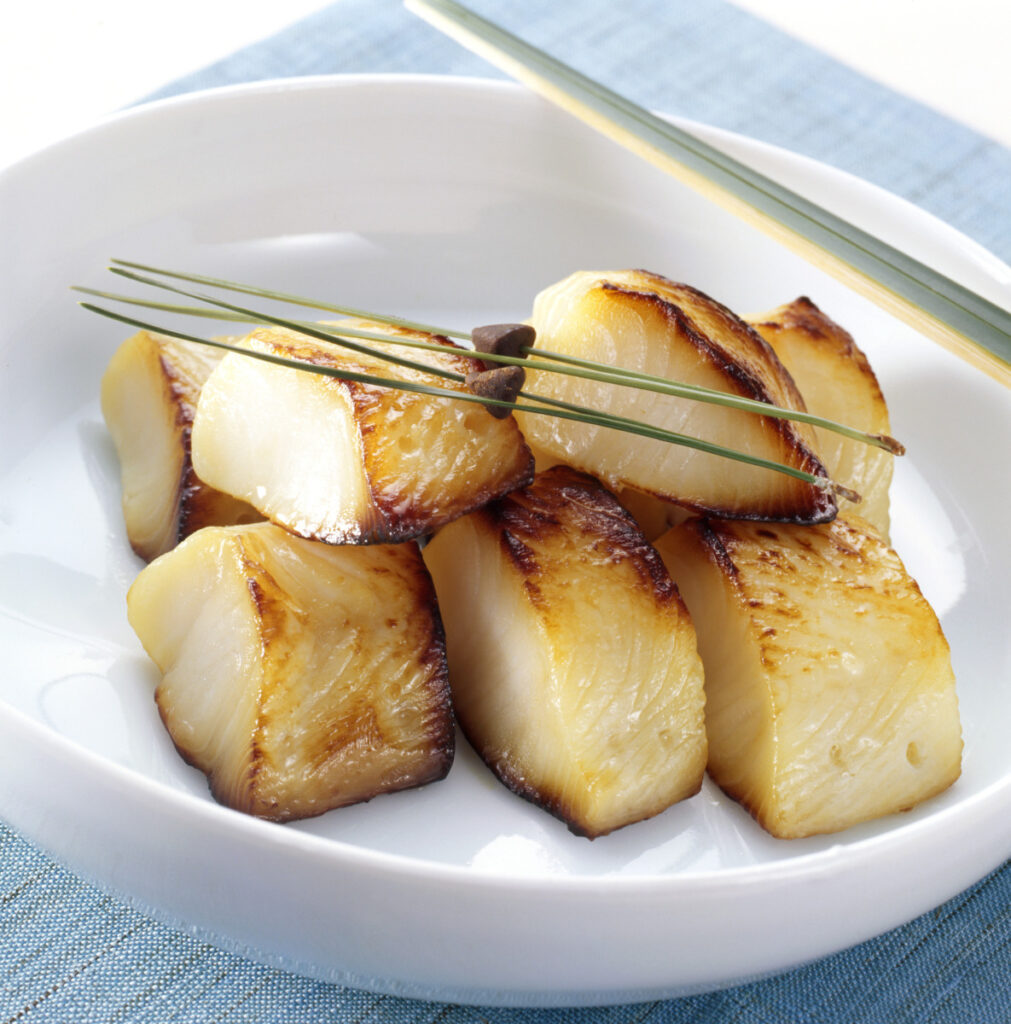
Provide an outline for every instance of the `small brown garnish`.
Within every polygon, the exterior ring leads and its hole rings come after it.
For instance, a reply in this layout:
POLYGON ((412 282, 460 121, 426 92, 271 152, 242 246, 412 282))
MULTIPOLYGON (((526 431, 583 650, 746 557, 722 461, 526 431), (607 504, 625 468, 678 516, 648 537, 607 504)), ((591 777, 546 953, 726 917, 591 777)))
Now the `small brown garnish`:
MULTIPOLYGON (((522 389, 525 377, 525 370, 518 366, 504 366, 500 368, 467 374, 465 380, 467 387, 475 394, 481 397, 503 402, 513 402, 522 389)), ((502 419, 510 415, 512 411, 508 406, 486 405, 486 409, 494 418, 502 419)))
MULTIPOLYGON (((532 347, 536 338, 536 332, 531 325, 513 323, 475 327, 471 333, 471 340, 476 351, 515 358, 522 358, 526 355, 521 349, 532 347)), ((486 361, 483 364, 487 370, 493 370, 500 364, 486 361)))

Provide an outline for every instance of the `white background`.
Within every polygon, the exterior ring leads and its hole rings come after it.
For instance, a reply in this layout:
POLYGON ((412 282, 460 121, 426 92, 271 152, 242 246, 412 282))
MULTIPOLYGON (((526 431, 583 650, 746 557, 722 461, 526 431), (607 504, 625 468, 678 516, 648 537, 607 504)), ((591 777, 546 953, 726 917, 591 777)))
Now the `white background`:
MULTIPOLYGON (((266 36, 326 4, 316 0, 177 0, 160 6, 132 0, 35 0, 9 6, 0 35, 0 166, 85 126, 176 78, 266 36)), ((735 0, 738 6, 746 8, 869 75, 948 114, 1011 147, 1011 3, 994 0, 735 0)))

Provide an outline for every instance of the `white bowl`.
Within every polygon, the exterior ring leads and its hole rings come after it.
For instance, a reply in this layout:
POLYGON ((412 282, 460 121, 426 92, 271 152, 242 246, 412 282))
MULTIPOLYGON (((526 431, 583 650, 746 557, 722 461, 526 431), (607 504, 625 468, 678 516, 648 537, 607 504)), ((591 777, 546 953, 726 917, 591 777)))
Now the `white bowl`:
MULTIPOLYGON (((491 1004, 565 1004, 631 1001, 713 988, 808 961, 896 926, 960 891, 1011 855, 1011 751, 998 724, 1011 720, 1007 447, 1011 410, 1006 391, 736 220, 518 88, 463 80, 368 77, 311 79, 221 90, 133 110, 11 168, 0 179, 0 212, 5 232, 0 279, 3 455, 0 461, 0 644, 7 655, 0 690, 0 813, 71 868, 162 919, 270 964, 383 992, 491 1004), (576 269, 649 268, 692 283, 741 312, 763 310, 805 293, 855 334, 876 367, 909 457, 899 462, 893 492, 895 545, 939 613, 953 650, 966 738, 964 774, 950 791, 912 811, 833 836, 793 842, 775 841, 713 788, 651 820, 590 843, 499 786, 464 745, 447 781, 285 827, 247 818, 212 803, 201 775, 181 763, 159 724, 151 696, 155 676, 125 621, 124 594, 139 566, 125 542, 119 509, 117 464, 96 405, 100 372, 126 331, 77 309, 69 284, 117 288, 102 266, 110 255, 244 280, 462 327, 527 316, 535 292, 576 269)), ((759 144, 695 126, 705 137, 1008 305, 1010 271, 972 243, 906 204, 848 176, 759 144)))

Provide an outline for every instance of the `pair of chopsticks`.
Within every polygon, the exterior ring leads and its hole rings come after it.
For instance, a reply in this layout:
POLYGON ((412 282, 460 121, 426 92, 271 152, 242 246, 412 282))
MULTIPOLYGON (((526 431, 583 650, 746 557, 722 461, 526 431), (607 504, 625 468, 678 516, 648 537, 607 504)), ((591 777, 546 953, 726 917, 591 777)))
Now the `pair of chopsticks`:
POLYGON ((453 0, 406 0, 406 6, 443 32, 613 140, 666 171, 747 222, 770 235, 972 365, 1011 388, 1011 314, 963 286, 653 114, 488 21, 453 0))

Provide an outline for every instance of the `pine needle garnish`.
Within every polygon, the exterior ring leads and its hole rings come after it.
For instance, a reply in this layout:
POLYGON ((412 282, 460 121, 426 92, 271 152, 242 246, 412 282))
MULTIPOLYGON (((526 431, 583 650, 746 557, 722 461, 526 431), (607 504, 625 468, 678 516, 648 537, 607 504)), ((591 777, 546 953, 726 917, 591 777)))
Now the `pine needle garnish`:
MULTIPOLYGON (((360 383, 483 405, 490 409, 546 415, 616 430, 685 447, 790 476, 851 501, 860 502, 859 494, 823 476, 616 414, 555 399, 524 388, 515 399, 504 400, 468 389, 467 375, 440 366, 393 354, 392 345, 444 354, 451 351, 470 356, 470 350, 395 333, 405 331, 467 340, 467 332, 211 277, 169 270, 123 260, 113 260, 109 269, 118 276, 204 304, 197 306, 175 304, 83 287, 73 288, 83 294, 174 314, 282 328, 411 371, 462 386, 460 390, 279 356, 165 327, 122 314, 86 301, 80 304, 85 309, 127 325, 298 370, 360 383), (182 282, 202 284, 260 298, 343 315, 393 328, 392 334, 355 326, 283 317, 168 283, 160 277, 182 282)), ((523 367, 538 372, 559 373, 598 382, 719 405, 761 415, 805 422, 900 455, 904 449, 894 438, 868 433, 809 414, 722 392, 523 345, 517 357, 483 351, 473 356, 484 362, 523 367)))
MULTIPOLYGON (((535 371, 553 372, 588 380, 643 390, 811 425, 898 455, 905 453, 902 444, 888 435, 872 434, 805 411, 790 409, 720 391, 549 351, 539 347, 524 347, 520 357, 481 352, 482 361, 525 367, 535 371)), ((161 269, 147 265, 121 260, 112 260, 111 271, 122 277, 204 302, 221 311, 220 319, 285 326, 319 338, 321 331, 330 335, 332 340, 350 337, 436 352, 445 352, 444 346, 415 339, 308 321, 274 317, 170 285, 132 271, 142 268, 146 273, 194 283, 203 283, 241 293, 324 311, 341 313, 399 328, 459 339, 470 338, 466 332, 356 308, 205 276, 161 269)), ((179 314, 212 317, 216 315, 206 308, 177 306, 84 288, 75 288, 82 293, 179 314)), ((403 365, 422 370, 424 365, 407 361, 403 365)))
MULTIPOLYGON (((857 493, 824 477, 753 455, 621 417, 522 392, 520 396, 542 403, 533 405, 514 401, 507 402, 468 392, 442 388, 404 379, 388 378, 266 353, 160 326, 82 301, 84 309, 132 327, 215 348, 291 369, 358 383, 467 402, 582 422, 682 446, 788 475, 857 503, 862 499, 857 493)), ((423 371, 463 381, 463 376, 420 364, 423 371)), ((323 336, 318 340, 331 340, 323 336)))

